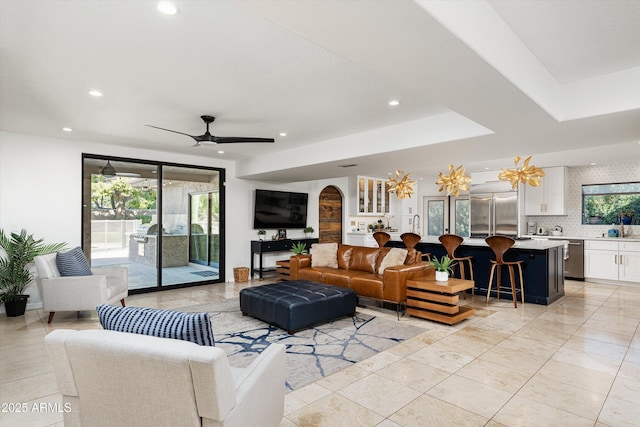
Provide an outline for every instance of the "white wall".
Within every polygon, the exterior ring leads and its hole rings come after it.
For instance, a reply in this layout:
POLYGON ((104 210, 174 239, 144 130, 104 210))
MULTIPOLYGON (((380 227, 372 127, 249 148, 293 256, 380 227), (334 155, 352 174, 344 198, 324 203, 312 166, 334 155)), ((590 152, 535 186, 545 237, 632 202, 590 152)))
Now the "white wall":
MULTIPOLYGON (((335 185, 343 192, 344 200, 348 200, 347 178, 341 179, 288 184, 274 184, 235 178, 235 162, 193 156, 101 144, 85 141, 72 141, 4 132, 0 132, 0 227, 6 231, 17 231, 24 228, 37 237, 45 238, 46 242, 67 242, 70 247, 79 246, 81 242, 81 181, 82 153, 225 168, 226 172, 226 280, 233 280, 233 267, 250 265, 250 241, 258 238, 252 226, 253 204, 253 190, 257 188, 309 192, 308 223, 318 231, 318 194, 326 185, 335 185)), ((26 290, 31 296, 28 308, 41 307, 40 293, 34 283, 26 290)), ((289 237, 303 237, 303 230, 292 230, 289 237)), ((349 208, 345 205, 345 215, 349 208)), ((267 230, 270 234, 276 230, 267 230)))

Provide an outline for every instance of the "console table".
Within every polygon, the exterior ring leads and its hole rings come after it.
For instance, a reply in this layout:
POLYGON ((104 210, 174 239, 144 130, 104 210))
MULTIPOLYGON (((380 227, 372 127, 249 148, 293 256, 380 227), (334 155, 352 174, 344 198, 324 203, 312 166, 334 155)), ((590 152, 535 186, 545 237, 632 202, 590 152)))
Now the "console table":
POLYGON ((263 253, 268 252, 281 252, 290 251, 295 244, 301 243, 306 244, 307 251, 310 250, 312 244, 320 241, 316 238, 310 238, 306 239, 301 239, 266 240, 261 241, 259 240, 251 240, 251 277, 254 277, 256 270, 261 280, 263 276, 263 253), (257 270, 254 268, 254 255, 259 255, 259 262, 257 270))

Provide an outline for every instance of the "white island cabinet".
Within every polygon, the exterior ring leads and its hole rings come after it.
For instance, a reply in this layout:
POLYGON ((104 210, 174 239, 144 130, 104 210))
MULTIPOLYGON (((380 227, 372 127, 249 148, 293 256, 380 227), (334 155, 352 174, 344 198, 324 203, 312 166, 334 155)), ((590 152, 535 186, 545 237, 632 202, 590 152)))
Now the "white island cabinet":
POLYGON ((599 240, 589 240, 585 241, 585 278, 590 278, 640 283, 640 242, 610 241, 603 239, 599 240))
POLYGON ((553 167, 544 169, 545 175, 542 179, 542 185, 538 187, 525 186, 524 190, 525 202, 525 215, 532 216, 540 216, 567 215, 566 208, 566 196, 568 184, 567 171, 567 167, 553 167))

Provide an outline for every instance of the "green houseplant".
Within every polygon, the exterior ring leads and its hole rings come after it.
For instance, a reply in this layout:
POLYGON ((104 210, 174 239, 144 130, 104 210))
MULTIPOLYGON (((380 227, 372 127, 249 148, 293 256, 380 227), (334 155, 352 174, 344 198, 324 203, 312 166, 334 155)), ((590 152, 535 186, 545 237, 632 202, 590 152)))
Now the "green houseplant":
POLYGON ((299 243, 294 243, 291 249, 291 252, 293 252, 295 256, 296 255, 301 255, 306 253, 306 243, 298 242, 299 243))
POLYGON ((266 230, 262 229, 259 229, 257 233, 259 237, 259 240, 263 240, 266 234, 266 230))
POLYGON ((313 227, 310 226, 306 226, 303 231, 307 237, 310 237, 314 231, 315 231, 313 227))
POLYGON ((453 274, 453 266, 457 263, 450 259, 447 254, 438 259, 436 256, 429 264, 434 267, 436 271, 436 281, 447 281, 450 273, 453 274))
POLYGON ((0 229, 0 246, 4 252, 0 257, 0 302, 4 302, 7 315, 11 317, 24 314, 28 296, 23 294, 24 290, 33 278, 29 266, 36 256, 59 251, 65 247, 65 243, 44 244, 44 239, 35 239, 33 234, 29 234, 23 229, 18 233, 11 233, 7 235, 4 230, 0 229))

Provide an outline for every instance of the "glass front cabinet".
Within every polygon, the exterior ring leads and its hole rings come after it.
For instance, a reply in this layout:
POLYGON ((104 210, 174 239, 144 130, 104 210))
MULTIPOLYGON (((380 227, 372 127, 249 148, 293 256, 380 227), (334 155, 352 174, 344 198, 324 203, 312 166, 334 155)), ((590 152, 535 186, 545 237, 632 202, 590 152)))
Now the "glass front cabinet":
POLYGON ((383 215, 389 213, 390 205, 390 199, 388 190, 389 186, 386 179, 362 176, 355 177, 355 186, 356 198, 355 209, 352 209, 351 215, 383 215))

